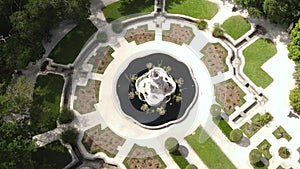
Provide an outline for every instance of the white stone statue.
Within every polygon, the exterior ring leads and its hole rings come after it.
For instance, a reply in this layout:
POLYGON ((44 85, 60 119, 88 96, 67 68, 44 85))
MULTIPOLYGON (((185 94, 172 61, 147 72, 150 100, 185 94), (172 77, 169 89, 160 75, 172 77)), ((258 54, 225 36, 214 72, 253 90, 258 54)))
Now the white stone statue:
POLYGON ((141 76, 137 79, 135 85, 136 89, 139 93, 139 98, 144 101, 151 106, 156 106, 163 102, 168 102, 171 98, 171 94, 175 92, 176 88, 176 84, 172 77, 163 69, 159 67, 155 67, 150 70, 141 76))

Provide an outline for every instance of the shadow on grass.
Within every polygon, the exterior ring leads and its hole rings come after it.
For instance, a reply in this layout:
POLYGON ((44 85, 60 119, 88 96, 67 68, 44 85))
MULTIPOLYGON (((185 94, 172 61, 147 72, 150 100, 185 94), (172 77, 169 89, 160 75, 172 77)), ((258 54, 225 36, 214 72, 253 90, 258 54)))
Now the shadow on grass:
POLYGON ((173 4, 182 4, 183 1, 187 1, 185 0, 165 0, 165 9, 167 9, 171 8, 173 4))
POLYGON ((120 13, 125 16, 128 15, 138 13, 140 13, 145 9, 154 4, 153 0, 143 0, 145 1, 137 0, 122 0, 121 2, 120 13))

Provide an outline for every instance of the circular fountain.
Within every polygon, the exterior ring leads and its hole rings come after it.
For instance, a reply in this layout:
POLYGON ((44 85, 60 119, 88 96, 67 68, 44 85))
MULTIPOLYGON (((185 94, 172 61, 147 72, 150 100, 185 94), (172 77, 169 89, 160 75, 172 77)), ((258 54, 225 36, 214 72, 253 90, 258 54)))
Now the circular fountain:
POLYGON ((178 122, 184 119, 195 102, 198 91, 197 84, 191 70, 187 65, 168 55, 163 53, 154 53, 146 56, 134 59, 118 77, 116 89, 120 106, 124 115, 130 119, 135 123, 145 128, 152 129, 157 129, 165 127, 178 122))

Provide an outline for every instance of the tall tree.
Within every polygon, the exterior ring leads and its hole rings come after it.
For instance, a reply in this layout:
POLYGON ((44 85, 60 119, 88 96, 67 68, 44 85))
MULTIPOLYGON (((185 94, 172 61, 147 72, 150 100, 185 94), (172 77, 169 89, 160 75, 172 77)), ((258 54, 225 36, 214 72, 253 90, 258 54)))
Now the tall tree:
POLYGON ((31 154, 35 149, 35 142, 31 139, 32 135, 29 129, 28 122, 25 117, 28 112, 32 100, 31 96, 33 91, 33 87, 31 82, 24 81, 24 78, 20 78, 13 87, 8 87, 5 93, 0 95, 0 152, 0 168, 6 169, 15 168, 33 168, 33 164, 31 158, 31 154))
POLYGON ((288 52, 288 57, 293 60, 296 64, 299 64, 300 62, 300 19, 299 19, 295 26, 292 30, 290 36, 292 40, 292 41, 288 46, 289 54, 288 52))

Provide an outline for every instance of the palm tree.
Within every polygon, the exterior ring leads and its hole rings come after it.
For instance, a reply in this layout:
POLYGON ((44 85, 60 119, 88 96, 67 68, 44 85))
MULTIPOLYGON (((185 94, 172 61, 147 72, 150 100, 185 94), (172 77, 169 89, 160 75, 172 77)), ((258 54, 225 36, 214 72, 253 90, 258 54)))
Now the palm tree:
POLYGON ((141 110, 145 112, 145 111, 149 111, 149 107, 148 104, 144 103, 140 108, 141 110))

